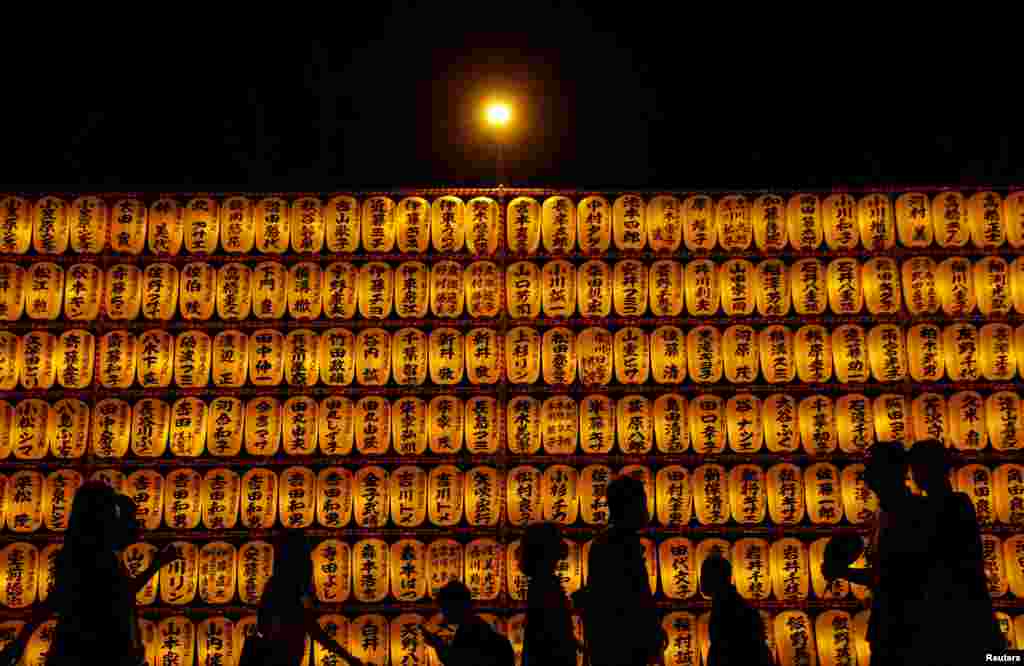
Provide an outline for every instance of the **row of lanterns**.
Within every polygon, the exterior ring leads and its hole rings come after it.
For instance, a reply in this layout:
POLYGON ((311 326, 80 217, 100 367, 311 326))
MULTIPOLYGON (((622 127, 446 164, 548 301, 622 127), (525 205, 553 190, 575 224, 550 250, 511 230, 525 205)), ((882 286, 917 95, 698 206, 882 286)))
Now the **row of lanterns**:
POLYGON ((526 395, 513 396, 504 406, 493 396, 479 395, 465 399, 441 394, 428 400, 410 395, 391 400, 374 394, 356 400, 336 394, 318 401, 308 396, 295 396, 283 401, 269 395, 250 399, 182 397, 172 403, 156 398, 143 398, 133 404, 117 398, 104 398, 92 407, 79 399, 0 401, 0 459, 12 456, 17 460, 78 459, 88 454, 103 459, 143 458, 180 457, 234 457, 244 453, 250 456, 347 456, 452 454, 589 455, 620 453, 625 455, 752 453, 861 454, 875 441, 899 441, 907 445, 919 439, 940 439, 958 450, 977 451, 990 446, 1000 453, 1023 449, 1020 394, 1008 390, 987 395, 965 390, 954 394, 922 393, 913 398, 901 394, 828 396, 815 393, 801 399, 787 394, 734 393, 730 398, 706 393, 688 399, 681 394, 625 395, 616 401, 605 395, 589 395, 579 400, 560 394, 542 400, 526 395))
POLYGON ((326 200, 308 196, 289 201, 277 196, 253 200, 244 196, 194 198, 184 201, 165 197, 147 204, 135 197, 109 201, 97 196, 81 196, 71 201, 48 195, 33 202, 15 195, 0 199, 0 253, 27 253, 30 248, 40 254, 120 252, 134 254, 214 253, 219 249, 229 253, 351 253, 360 249, 372 253, 469 252, 475 254, 495 254, 504 235, 506 248, 514 253, 602 253, 610 250, 670 252, 680 251, 817 250, 824 243, 831 250, 941 247, 991 249, 1024 246, 1024 191, 1003 196, 993 191, 980 191, 968 197, 952 190, 929 196, 911 191, 892 200, 887 194, 873 193, 858 197, 842 192, 823 197, 812 194, 746 196, 734 193, 716 199, 700 193, 682 199, 668 194, 648 198, 627 192, 611 201, 602 196, 586 196, 576 202, 563 195, 550 196, 542 201, 524 195, 510 199, 504 212, 496 200, 481 195, 466 202, 455 196, 441 196, 430 202, 417 195, 396 201, 386 196, 370 196, 361 201, 344 194, 326 200))
POLYGON ((928 323, 906 326, 895 324, 824 326, 810 323, 795 330, 781 323, 755 329, 749 325, 680 327, 667 325, 650 330, 636 326, 587 329, 515 327, 502 334, 492 328, 382 329, 259 329, 248 333, 233 329, 211 335, 201 330, 185 330, 176 335, 159 328, 137 334, 124 330, 111 331, 98 338, 88 329, 69 329, 58 335, 38 329, 21 335, 0 330, 0 390, 85 389, 95 384, 110 389, 179 387, 193 389, 215 386, 225 388, 291 386, 299 387, 360 385, 366 387, 433 385, 495 385, 505 377, 511 384, 598 385, 683 384, 688 379, 697 384, 734 383, 858 383, 939 382, 947 378, 955 382, 1008 382, 1024 374, 1024 324, 1015 329, 1008 324, 955 322, 944 326, 928 323))
POLYGON ((494 262, 477 261, 464 266, 456 261, 388 263, 375 261, 360 264, 303 262, 288 266, 275 260, 256 264, 226 263, 219 267, 202 261, 178 267, 166 263, 114 265, 103 271, 97 264, 85 263, 65 267, 46 261, 25 266, 0 262, 0 320, 28 319, 90 321, 103 315, 112 320, 171 320, 177 313, 185 320, 209 320, 282 319, 286 314, 296 320, 367 318, 496 318, 504 309, 511 318, 620 317, 732 316, 855 315, 860 313, 965 316, 977 311, 986 316, 1024 313, 1024 256, 1010 262, 996 255, 980 259, 912 257, 899 262, 887 256, 863 261, 845 256, 826 263, 812 257, 791 263, 771 258, 755 264, 743 258, 720 263, 703 258, 686 263, 670 259, 648 263, 630 258, 611 263, 596 259, 577 265, 565 260, 512 262, 504 271, 494 262))
MULTIPOLYGON (((313 549, 314 591, 321 603, 422 602, 432 597, 450 580, 463 580, 477 601, 496 602, 506 593, 512 602, 526 601, 528 582, 517 562, 520 543, 517 539, 505 546, 488 536, 465 543, 443 537, 427 543, 408 537, 389 543, 377 537, 350 542, 336 539, 324 539, 313 549)), ((658 541, 642 538, 650 589, 666 600, 708 599, 699 588, 701 564, 710 553, 719 553, 733 562, 735 588, 745 599, 797 603, 813 598, 825 601, 852 598, 863 601, 871 595, 867 587, 836 580, 830 588, 820 572, 828 536, 809 542, 790 537, 770 541, 750 536, 732 542, 717 537, 693 541, 683 536, 658 541)), ((273 547, 269 542, 256 540, 237 546, 220 540, 199 544, 188 541, 174 541, 183 559, 165 567, 136 595, 138 604, 190 605, 198 601, 205 604, 258 604, 275 565, 273 547)), ((52 589, 56 558, 62 546, 54 543, 41 549, 27 542, 15 542, 0 550, 0 603, 10 608, 25 608, 44 600, 52 589)), ((1024 599, 1024 534, 1001 539, 991 534, 982 536, 989 593, 996 599, 1009 594, 1024 599)), ((586 583, 589 552, 593 541, 581 542, 564 539, 569 555, 557 564, 556 574, 569 595, 586 583)), ((144 572, 156 554, 157 546, 136 542, 124 550, 125 563, 132 573, 144 572)), ((863 555, 857 566, 866 565, 863 555)))
MULTIPOLYGON (((428 523, 436 527, 456 527, 464 521, 471 527, 523 526, 538 520, 597 526, 609 523, 605 491, 614 474, 609 466, 598 464, 581 467, 558 464, 546 466, 518 465, 504 472, 487 465, 464 470, 450 463, 427 467, 410 465, 391 468, 367 465, 354 470, 328 466, 317 471, 305 466, 288 467, 278 474, 268 468, 254 467, 239 471, 224 467, 201 471, 177 466, 165 476, 150 468, 126 474, 117 470, 101 470, 93 474, 136 500, 139 520, 146 529, 195 530, 201 525, 210 530, 238 529, 305 528, 315 524, 323 528, 419 528, 428 523)), ((877 499, 865 485, 863 464, 840 467, 822 461, 803 468, 786 462, 767 467, 744 463, 729 468, 712 462, 691 469, 671 464, 655 471, 639 463, 621 468, 618 473, 637 476, 647 485, 649 514, 658 526, 683 529, 692 526, 760 525, 769 520, 776 525, 838 525, 844 519, 853 526, 869 523, 877 510, 877 499)), ((14 532, 63 531, 67 526, 70 506, 84 476, 73 469, 60 469, 47 475, 31 469, 0 477, 0 525, 14 532)), ((993 468, 971 463, 950 473, 954 487, 971 498, 980 524, 1024 525, 1024 466, 1008 463, 993 468)))

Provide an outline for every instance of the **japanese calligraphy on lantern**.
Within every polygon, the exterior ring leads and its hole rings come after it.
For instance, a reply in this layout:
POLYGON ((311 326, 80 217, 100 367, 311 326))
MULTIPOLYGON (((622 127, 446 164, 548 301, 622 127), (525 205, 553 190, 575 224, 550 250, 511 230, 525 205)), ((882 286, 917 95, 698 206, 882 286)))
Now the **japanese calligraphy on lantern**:
POLYGON ((948 421, 946 403, 943 395, 936 393, 921 393, 913 400, 911 407, 913 430, 917 438, 937 439, 945 442, 948 428, 948 421))
POLYGON ((617 410, 616 421, 618 428, 618 439, 620 451, 628 455, 649 454, 653 447, 652 416, 649 401, 641 395, 625 395, 617 402, 617 410))
POLYGON ((1024 439, 1021 426, 1021 407, 1019 395, 1012 391, 1002 391, 991 395, 986 399, 985 406, 986 422, 993 449, 1000 451, 1009 451, 1024 448, 1024 439))
MULTIPOLYGON (((84 402, 74 399, 62 399, 49 406, 46 430, 49 439, 48 446, 51 455, 59 459, 77 459, 83 456, 87 448, 91 415, 89 406, 84 402)), ((0 428, 14 424, 17 412, 11 409, 9 424, 0 414, 0 428)), ((9 451, 12 445, 17 445, 19 440, 15 439, 4 446, 0 444, 0 452, 9 451)), ((11 433, 13 429, 7 428, 6 433, 11 433)), ((4 405, 0 405, 1 411, 4 405)))
POLYGON ((543 351, 544 383, 549 385, 572 384, 576 377, 576 339, 572 331, 567 328, 552 328, 545 332, 542 341, 541 347, 543 351))
POLYGON ((382 262, 370 262, 360 267, 358 275, 358 298, 359 312, 364 318, 373 319, 385 319, 391 315, 394 292, 392 268, 387 264, 382 262))
POLYGON ((399 204, 398 220, 400 249, 404 252, 425 252, 427 248, 427 235, 428 223, 434 249, 442 253, 450 253, 462 251, 466 237, 465 218, 466 205, 459 198, 448 195, 435 199, 430 209, 430 220, 427 219, 426 201, 421 212, 418 208, 409 209, 410 198, 399 204), (417 224, 423 224, 422 233, 412 233, 417 224), (406 231, 404 240, 402 231, 403 213, 406 220, 406 231), (416 213, 424 216, 421 223, 413 217, 416 213), (401 245, 405 239, 405 247, 401 245))
POLYGON ((93 409, 92 438, 92 450, 95 455, 106 458, 123 458, 128 449, 131 434, 132 422, 132 412, 130 404, 115 398, 108 398, 97 403, 93 409))
POLYGON ((972 391, 961 391, 950 396, 947 402, 949 413, 949 436, 955 447, 960 450, 981 450, 988 444, 988 433, 985 420, 985 402, 981 395, 972 391))
POLYGON ((399 454, 410 455, 422 455, 426 452, 428 444, 428 405, 424 400, 410 396, 405 396, 395 401, 392 407, 392 428, 394 440, 394 448, 399 454))
POLYGON ((580 428, 580 444, 587 453, 609 453, 614 443, 616 430, 614 405, 611 399, 603 395, 589 395, 582 399, 579 406, 580 428))
POLYGON ((501 517, 504 500, 502 479, 497 469, 487 466, 481 466, 469 470, 465 475, 465 510, 467 521, 473 527, 496 527, 501 517))
POLYGON ((318 441, 318 405, 313 398, 306 396, 295 396, 287 400, 283 405, 282 440, 284 450, 287 454, 299 456, 311 455, 315 452, 318 441))
POLYGON ((566 254, 575 248, 577 226, 576 217, 577 209, 570 199, 564 196, 553 196, 545 199, 541 212, 541 233, 545 250, 553 254, 566 254))
POLYGON ((55 372, 58 383, 63 387, 69 389, 83 389, 92 384, 95 353, 95 340, 93 335, 87 331, 79 329, 73 329, 63 333, 58 340, 56 351, 56 365, 55 372))
POLYGON ((322 249, 324 240, 324 230, 321 201, 314 197, 302 197, 292 202, 290 214, 290 232, 292 249, 299 253, 317 253, 322 249))
POLYGON ((687 310, 691 316, 711 316, 717 313, 719 308, 720 292, 720 280, 716 264, 710 260, 693 260, 686 265, 684 278, 687 310))
MULTIPOLYGON (((767 199, 764 222, 765 243, 758 246, 762 249, 782 249, 785 245, 787 233, 789 242, 796 251, 815 251, 821 244, 824 236, 822 204, 816 195, 803 193, 792 195, 786 205, 785 213, 786 219, 786 228, 781 233, 781 240, 772 241, 773 237, 769 232, 778 223, 769 217, 768 212, 774 203, 770 194, 765 197, 767 199)), ((758 232, 758 226, 755 220, 755 236, 758 232)))
POLYGON ((772 325, 762 330, 759 335, 759 354, 762 371, 768 383, 787 383, 794 380, 796 372, 796 365, 794 356, 793 335, 788 327, 781 325, 772 325))
POLYGON ((497 251, 500 212, 497 202, 487 197, 477 197, 466 203, 466 245, 469 252, 476 256, 482 256, 492 255, 497 251))
POLYGON ((859 241, 857 207, 856 201, 850 194, 838 193, 826 197, 822 203, 823 217, 823 234, 826 243, 831 250, 850 250, 855 249, 859 241))
POLYGON ((816 259, 801 259, 793 264, 790 271, 791 287, 791 293, 796 314, 801 315, 820 315, 826 310, 828 295, 827 289, 828 282, 826 269, 821 262, 816 259))
POLYGON ((761 468, 755 465, 743 464, 731 469, 729 479, 729 501, 733 517, 738 523, 749 525, 758 524, 764 521, 766 510, 766 495, 764 474, 761 468))
POLYGON ((170 605, 187 605, 193 601, 197 592, 198 580, 198 561, 199 549, 195 544, 183 541, 176 541, 171 544, 177 549, 182 557, 163 567, 160 571, 159 593, 162 601, 170 605))
MULTIPOLYGON (((457 384, 462 381, 464 374, 464 358, 468 355, 469 349, 464 352, 464 340, 462 334, 455 328, 438 328, 431 332, 429 340, 429 362, 431 381, 439 385, 450 385, 457 384)), ((424 363, 423 371, 425 376, 427 351, 425 348, 423 355, 424 363)), ((402 359, 396 359, 396 363, 408 363, 402 359)), ((398 369, 404 367, 399 364, 398 369)))
POLYGON ((701 525, 722 525, 727 523, 730 517, 729 482, 729 477, 724 467, 713 464, 707 464, 697 467, 693 472, 693 496, 697 518, 701 525))
POLYGON ((206 544, 201 548, 198 558, 198 590, 199 596, 205 603, 216 604, 228 603, 234 596, 237 567, 237 554, 233 545, 223 542, 211 542, 206 544))
POLYGON ((945 373, 945 367, 946 359, 943 347, 943 337, 942 330, 937 326, 930 324, 920 324, 910 328, 907 332, 906 346, 908 373, 916 382, 939 381, 945 373))
POLYGON ((892 209, 892 205, 887 195, 876 193, 864 196, 857 203, 857 214, 861 240, 865 249, 874 251, 891 249, 895 246, 896 238, 896 227, 892 209))
POLYGON ((316 518, 319 525, 328 528, 336 528, 346 526, 352 518, 353 504, 353 476, 351 472, 343 468, 337 467, 330 467, 322 469, 317 477, 316 488, 317 492, 316 509, 316 518))
POLYGON ((324 206, 322 214, 325 229, 326 245, 329 252, 334 253, 353 253, 359 247, 361 226, 360 219, 360 208, 355 198, 345 195, 339 195, 330 199, 324 206))
POLYGON ((206 472, 201 485, 201 515, 203 524, 209 529, 215 530, 222 529, 233 529, 236 525, 240 503, 241 489, 241 481, 238 474, 227 468, 216 468, 206 472))
MULTIPOLYGON (((324 315, 332 319, 350 319, 354 317, 357 309, 358 295, 358 279, 359 271, 354 265, 344 262, 335 262, 328 265, 324 271, 322 285, 322 304, 324 315)), ((421 277, 420 289, 422 294, 422 313, 426 312, 426 289, 425 272, 421 277)), ((403 276, 401 280, 407 280, 408 276, 403 276)), ((399 301, 403 301, 403 297, 397 297, 399 301)), ((401 311, 402 316, 410 316, 401 311)), ((402 281, 402 285, 408 284, 402 281)))
POLYGON ((136 368, 137 350, 136 338, 126 331, 113 331, 101 337, 99 345, 99 381, 104 388, 113 389, 123 389, 131 387, 134 381, 136 368))
POLYGON ((219 235, 219 221, 217 201, 211 198, 196 198, 187 202, 183 211, 183 237, 186 250, 191 253, 213 253, 217 247, 219 235))
POLYGON ((726 404, 726 415, 727 431, 730 449, 738 453, 751 453, 759 451, 763 444, 762 405, 760 399, 749 393, 740 393, 730 397, 726 404))
POLYGON ((348 543, 334 539, 329 539, 320 542, 312 552, 313 568, 313 581, 315 593, 320 601, 326 603, 337 603, 347 600, 351 592, 352 582, 351 549, 348 543))
POLYGON ((245 450, 249 455, 262 456, 269 456, 276 453, 280 444, 282 423, 281 406, 280 402, 273 397, 263 396, 251 400, 247 403, 244 420, 245 426, 245 450))
POLYGON ((223 201, 220 210, 220 222, 221 244, 226 252, 242 254, 251 252, 255 238, 252 203, 245 196, 232 196, 223 201))
POLYGON ((466 268, 463 281, 465 288, 465 302, 468 315, 473 318, 488 318, 498 316, 502 305, 502 293, 501 272, 497 265, 488 261, 478 261, 471 264, 466 268))
POLYGON ((395 525, 405 528, 416 527, 422 524, 426 518, 427 510, 427 474, 422 468, 414 466, 403 466, 394 470, 390 475, 390 500, 391 520, 395 525))
POLYGON ((971 239, 975 247, 982 249, 994 249, 1002 246, 1006 240, 1006 230, 1003 220, 1004 214, 1003 203, 999 194, 989 191, 975 193, 969 198, 967 206, 967 216, 971 239))
POLYGON ((835 425, 839 448, 845 453, 863 453, 874 441, 874 420, 871 401, 863 395, 847 393, 838 398, 835 403, 835 425))
POLYGON ((927 247, 932 244, 934 235, 932 221, 932 209, 926 194, 915 192, 908 192, 898 197, 895 204, 895 220, 901 246, 913 248, 927 247))
POLYGON ((464 481, 463 473, 456 467, 452 465, 441 465, 431 468, 428 480, 428 516, 432 524, 439 527, 450 527, 458 524, 462 517, 464 481))
POLYGON ((273 197, 262 199, 257 203, 255 213, 255 226, 254 239, 256 250, 263 254, 282 254, 288 250, 289 236, 288 204, 284 199, 273 197))
POLYGON ((365 466, 359 468, 354 477, 354 515, 356 524, 361 527, 380 527, 386 523, 389 509, 388 474, 384 469, 376 466, 365 466))
POLYGON ((268 469, 257 467, 246 472, 242 479, 240 517, 245 527, 260 529, 269 529, 274 526, 274 521, 277 516, 277 475, 268 469))
POLYGON ((743 538, 734 543, 731 561, 734 565, 734 572, 737 590, 743 598, 759 600, 768 598, 771 588, 770 546, 764 539, 754 538, 743 538))
MULTIPOLYGON (((148 218, 148 247, 153 254, 167 256, 179 254, 182 245, 184 229, 181 210, 177 201, 168 197, 153 202, 150 206, 148 218)), ((111 221, 111 248, 120 251, 126 251, 126 248, 138 248, 134 253, 140 253, 145 230, 119 229, 120 222, 116 213, 111 221)))
POLYGON ((509 202, 507 210, 506 227, 506 238, 508 250, 514 254, 531 254, 536 253, 540 245, 541 227, 541 208, 537 201, 528 197, 517 197, 509 202))
POLYGON ((359 400, 355 405, 354 430, 355 448, 361 454, 383 454, 389 449, 391 441, 391 420, 390 403, 384 398, 377 396, 368 396, 359 400))
POLYGON ((854 524, 862 524, 871 520, 877 513, 879 506, 877 497, 867 486, 865 480, 865 467, 862 463, 846 466, 842 471, 841 482, 842 500, 845 514, 848 521, 854 524))
MULTIPOLYGON (((510 329, 505 340, 505 350, 506 362, 505 366, 508 370, 508 380, 516 384, 534 384, 538 379, 540 374, 541 358, 541 337, 535 329, 525 326, 510 329)), ((581 363, 585 362, 581 355, 581 363)), ((585 372, 581 366, 581 373, 585 372)))
MULTIPOLYGON (((682 453, 690 448, 690 434, 688 407, 687 399, 678 394, 670 393, 657 397, 652 405, 654 438, 659 452, 666 453, 682 453)), ((581 426, 587 416, 581 409, 581 426)))
POLYGON ((805 499, 803 475, 799 467, 789 463, 779 463, 769 469, 766 476, 768 507, 768 512, 772 522, 781 525, 792 525, 799 524, 803 519, 805 512, 805 499))
POLYGON ((0 598, 0 603, 10 608, 17 609, 30 607, 35 602, 37 587, 37 577, 39 553, 34 545, 23 542, 15 542, 0 550, 0 598))
POLYGON ((756 302, 755 288, 759 286, 753 264, 744 259, 731 259, 720 265, 719 276, 722 310, 729 316, 742 316, 749 315, 753 312, 756 302))
POLYGON ((932 224, 935 228, 935 241, 942 247, 964 247, 970 237, 970 226, 967 222, 967 204, 962 194, 958 192, 944 192, 932 198, 932 224))
POLYGON ((757 283, 756 300, 758 312, 764 316, 783 316, 788 314, 791 302, 789 273, 785 264, 779 259, 769 259, 759 263, 756 269, 757 283))
POLYGON ((841 489, 838 469, 830 463, 817 463, 807 468, 805 472, 805 484, 807 496, 807 511, 812 523, 817 524, 838 524, 842 518, 841 489))
POLYGON ((474 396, 465 402, 465 418, 464 422, 466 447, 471 453, 491 455, 497 453, 501 441, 500 424, 501 417, 496 398, 488 396, 474 396))
POLYGON ((974 381, 980 378, 980 367, 979 336, 977 328, 968 323, 956 323, 948 326, 944 329, 942 337, 942 345, 945 356, 945 365, 951 381, 974 381))
POLYGON ((355 377, 357 382, 364 386, 383 386, 388 383, 391 373, 391 336, 383 328, 363 328, 356 337, 355 352, 355 377))
POLYGON ((14 196, 9 196, 0 200, 0 253, 9 254, 26 254, 31 242, 33 224, 31 204, 23 198, 14 196))
POLYGON ((654 252, 677 252, 683 240, 683 224, 682 205, 676 197, 668 195, 660 195, 654 197, 648 202, 646 210, 646 222, 649 245, 654 252))
POLYGON ((463 270, 459 263, 452 261, 442 261, 434 264, 430 272, 430 297, 431 311, 436 317, 447 318, 457 318, 463 315, 464 299, 463 270))
POLYGON ((24 306, 30 319, 43 320, 54 320, 59 317, 61 310, 61 301, 64 290, 64 270, 56 264, 47 262, 33 263, 27 272, 27 277, 24 288, 24 306))
POLYGON ((281 474, 281 479, 278 490, 279 514, 282 526, 292 529, 299 529, 307 527, 312 523, 315 509, 315 487, 316 477, 313 471, 305 467, 295 466, 285 469, 281 474))
MULTIPOLYGON (((25 307, 26 273, 22 268, 12 263, 0 263, 0 320, 11 321, 16 321, 21 318, 25 307)), ((80 312, 76 306, 71 306, 67 313, 69 317, 80 312)), ((96 275, 95 280, 99 281, 99 269, 89 269, 96 275)), ((75 297, 75 287, 68 296, 75 297)), ((99 293, 95 293, 94 299, 98 302, 99 293)), ((87 265, 76 265, 73 269, 87 265)))
POLYGON ((145 319, 167 320, 172 319, 177 308, 179 289, 179 271, 170 264, 158 263, 148 265, 143 273, 141 298, 142 302, 141 309, 145 319))
POLYGON ((463 402, 454 396, 444 395, 433 397, 428 406, 429 420, 429 432, 428 445, 432 453, 453 453, 461 450, 463 445, 463 402))
POLYGON ((56 255, 63 254, 67 249, 69 241, 69 230, 67 203, 60 199, 52 196, 46 196, 37 201, 33 210, 33 231, 32 236, 33 246, 36 252, 41 255, 51 254, 56 255))
POLYGON ((49 474, 43 482, 41 511, 43 523, 46 529, 53 531, 63 531, 67 528, 70 509, 74 494, 83 482, 82 476, 76 471, 69 469, 60 469, 49 474))
POLYGON ((246 604, 258 604, 264 589, 272 574, 274 566, 274 550, 273 545, 263 541, 250 541, 241 546, 238 550, 238 591, 239 601, 246 604))
POLYGON ((681 264, 674 260, 659 260, 652 264, 649 273, 650 306, 653 315, 659 317, 672 317, 679 316, 682 311, 684 286, 683 268, 681 264))
POLYGON ((506 283, 508 311, 511 318, 534 318, 539 316, 541 312, 541 298, 540 271, 535 264, 527 261, 520 261, 507 266, 506 283))
POLYGON ((827 268, 827 280, 829 305, 834 314, 854 314, 859 313, 863 305, 863 293, 860 264, 854 259, 850 258, 842 258, 831 261, 827 268))
POLYGON ((650 360, 647 335, 640 327, 628 327, 619 330, 614 336, 615 356, 615 372, 617 380, 623 384, 645 384, 649 375, 650 360))
POLYGON ((834 329, 832 333, 832 339, 833 357, 836 377, 840 383, 862 383, 868 381, 870 368, 867 341, 867 337, 861 327, 855 324, 847 324, 834 329))
POLYGON ((995 314, 1008 314, 1011 306, 1010 277, 1010 267, 1006 260, 999 257, 990 256, 983 258, 974 264, 974 283, 978 309, 981 314, 988 316, 995 314))
POLYGON ((712 326, 704 325, 690 329, 687 335, 686 347, 688 358, 689 374, 693 381, 699 383, 716 383, 722 379, 722 341, 718 330, 712 326))
MULTIPOLYGON (((786 204, 780 196, 772 194, 766 194, 756 198, 752 203, 751 212, 754 241, 759 250, 782 250, 787 246, 789 224, 786 204)), ((797 211, 799 211, 799 203, 797 199, 797 211)))
POLYGON ((868 311, 872 314, 898 314, 901 306, 899 277, 900 273, 894 260, 886 257, 875 257, 865 262, 862 268, 862 277, 864 297, 868 311))
POLYGON ((543 310, 546 316, 554 318, 573 316, 576 310, 576 272, 574 266, 567 261, 561 260, 546 262, 542 270, 541 283, 541 298, 543 310))
MULTIPOLYGON (((65 283, 64 310, 65 317, 70 320, 83 320, 88 321, 95 320, 98 316, 103 288, 103 274, 99 268, 93 264, 77 264, 70 267, 67 272, 67 278, 65 283)), ((23 300, 20 293, 23 285, 23 272, 18 268, 19 274, 16 278, 18 292, 17 299, 9 305, 8 312, 17 315, 14 319, 19 318, 23 307, 23 300)))
POLYGON ((936 281, 942 309, 950 317, 960 317, 970 314, 974 309, 976 302, 974 279, 974 273, 968 260, 961 257, 951 257, 941 262, 938 266, 936 273, 936 281))

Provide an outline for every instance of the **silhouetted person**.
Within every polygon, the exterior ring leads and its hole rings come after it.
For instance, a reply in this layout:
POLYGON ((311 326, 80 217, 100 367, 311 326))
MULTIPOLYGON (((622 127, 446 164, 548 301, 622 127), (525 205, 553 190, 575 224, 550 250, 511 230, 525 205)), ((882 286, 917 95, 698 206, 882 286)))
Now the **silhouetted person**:
POLYGON ((985 653, 998 653, 1006 648, 1004 637, 998 626, 988 588, 984 566, 983 548, 974 507, 967 494, 954 492, 948 476, 951 467, 944 445, 938 439, 916 442, 909 455, 915 484, 927 494, 925 504, 933 512, 936 528, 935 546, 926 562, 921 562, 928 570, 927 584, 928 614, 923 646, 933 648, 930 654, 919 659, 936 666, 982 663, 985 653))
POLYGON ((577 650, 581 649, 575 637, 569 601, 556 574, 556 568, 559 561, 567 556, 567 545, 562 541, 560 527, 554 523, 537 523, 527 528, 521 544, 519 556, 521 569, 529 580, 527 597, 528 605, 523 652, 523 666, 575 666, 577 662, 577 650))
POLYGON ((312 608, 313 565, 309 546, 301 533, 289 532, 279 541, 276 548, 274 571, 263 592, 258 612, 255 635, 247 640, 238 666, 300 666, 304 654, 307 635, 326 649, 354 666, 362 663, 328 635, 320 625, 316 613, 312 608))
POLYGON ((872 446, 865 470, 865 483, 878 497, 880 506, 875 537, 871 549, 870 567, 854 568, 825 563, 822 572, 826 579, 842 578, 872 589, 871 609, 866 638, 871 650, 871 666, 901 665, 915 662, 921 649, 919 644, 921 631, 926 621, 925 581, 926 571, 924 564, 932 547, 934 524, 922 498, 914 496, 906 485, 907 455, 901 443, 878 443, 872 446))
POLYGON ((757 610, 749 606, 731 583, 732 569, 730 562, 716 553, 707 557, 702 565, 700 585, 704 594, 713 598, 709 624, 710 647, 706 666, 774 666, 774 661, 767 643, 764 625, 757 610))
POLYGON ((443 639, 421 625, 420 630, 426 644, 434 649, 442 666, 515 666, 515 656, 510 642, 472 611, 471 595, 469 589, 461 582, 452 580, 439 590, 437 597, 445 623, 458 625, 451 644, 447 644, 443 639))
POLYGON ((586 650, 592 666, 638 665, 662 662, 668 636, 661 627, 645 564, 645 552, 638 533, 648 522, 646 493, 642 481, 629 476, 619 476, 608 485, 607 498, 611 527, 593 541, 588 560, 588 584, 574 599, 583 610, 586 650))

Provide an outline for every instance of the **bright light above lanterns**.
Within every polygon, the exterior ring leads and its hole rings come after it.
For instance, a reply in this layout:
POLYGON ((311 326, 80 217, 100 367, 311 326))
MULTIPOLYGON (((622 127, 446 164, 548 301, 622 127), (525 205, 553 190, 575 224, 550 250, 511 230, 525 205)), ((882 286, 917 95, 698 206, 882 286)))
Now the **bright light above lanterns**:
POLYGON ((491 102, 486 107, 486 118, 489 125, 495 127, 503 127, 507 125, 511 118, 511 109, 508 104, 501 102, 491 102))

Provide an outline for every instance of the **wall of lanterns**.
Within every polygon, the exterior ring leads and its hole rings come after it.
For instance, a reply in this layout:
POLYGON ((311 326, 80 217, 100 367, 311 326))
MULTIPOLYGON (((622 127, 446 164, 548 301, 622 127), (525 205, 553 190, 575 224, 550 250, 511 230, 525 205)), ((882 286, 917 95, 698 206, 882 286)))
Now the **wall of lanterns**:
MULTIPOLYGON (((863 482, 863 453, 874 441, 941 437, 958 453, 953 483, 972 498, 981 522, 989 580, 1004 632, 1024 648, 1024 465, 1020 383, 1024 376, 1024 192, 710 195, 446 190, 333 196, 5 196, 0 200, 0 644, 19 627, 30 607, 47 596, 74 492, 88 478, 100 478, 136 499, 148 538, 125 553, 130 570, 142 571, 162 543, 177 542, 186 561, 164 571, 137 596, 151 664, 232 664, 253 624, 255 607, 275 564, 270 543, 281 530, 304 529, 315 542, 315 595, 325 630, 371 664, 431 661, 412 625, 437 621, 430 597, 450 578, 465 580, 485 617, 521 647, 525 584, 514 557, 522 527, 539 518, 562 523, 570 552, 559 573, 569 592, 584 584, 590 542, 607 522, 606 485, 618 472, 637 475, 647 484, 652 525, 645 535, 648 570, 670 639, 667 664, 699 666, 707 649, 707 601, 698 590, 700 562, 715 550, 733 560, 738 590, 761 610, 779 663, 866 664, 867 589, 843 584, 827 590, 818 568, 830 534, 867 532, 877 502, 863 482)), ((53 624, 37 629, 25 663, 40 664, 53 624)), ((316 664, 334 663, 317 646, 316 664)))

